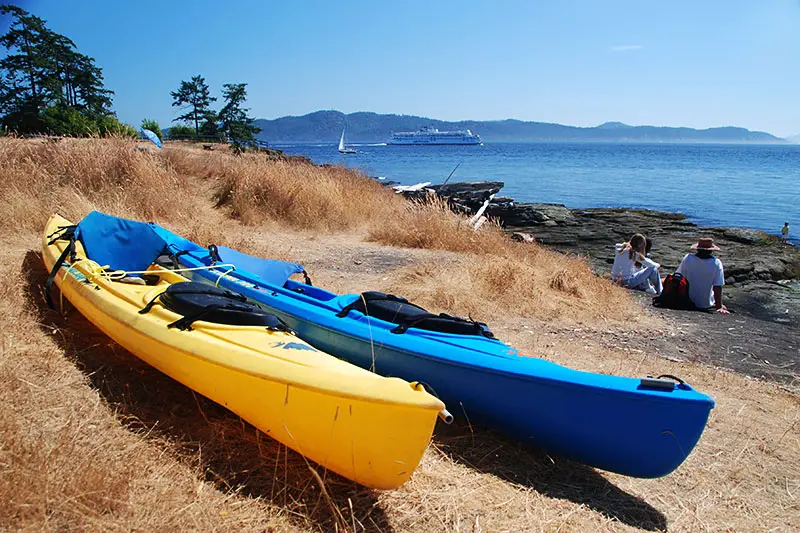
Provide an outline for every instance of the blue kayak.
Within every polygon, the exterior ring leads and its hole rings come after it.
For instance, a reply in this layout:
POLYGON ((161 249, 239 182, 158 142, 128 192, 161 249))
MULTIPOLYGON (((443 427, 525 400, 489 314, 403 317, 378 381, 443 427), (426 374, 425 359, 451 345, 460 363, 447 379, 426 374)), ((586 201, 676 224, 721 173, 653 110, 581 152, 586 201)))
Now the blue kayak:
POLYGON ((256 258, 226 247, 213 245, 206 249, 153 223, 152 228, 166 241, 168 254, 161 258, 169 266, 201 269, 185 273, 194 280, 209 282, 244 294, 281 318, 298 336, 319 349, 380 374, 425 382, 447 405, 450 412, 532 444, 554 454, 609 471, 636 477, 651 478, 668 475, 684 461, 700 438, 715 401, 672 376, 639 379, 577 371, 539 358, 526 356, 494 337, 485 324, 447 315, 433 315, 403 299, 375 292, 339 295, 312 285, 306 274, 306 283, 289 279, 292 274, 305 274, 303 267, 293 263, 256 258))

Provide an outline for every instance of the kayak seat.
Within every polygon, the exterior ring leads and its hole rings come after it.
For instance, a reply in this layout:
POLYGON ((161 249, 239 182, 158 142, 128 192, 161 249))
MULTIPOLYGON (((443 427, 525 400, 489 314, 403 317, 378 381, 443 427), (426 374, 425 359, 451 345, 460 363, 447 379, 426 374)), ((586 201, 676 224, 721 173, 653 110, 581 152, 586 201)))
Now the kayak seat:
POLYGON ((390 332, 398 334, 404 333, 410 328, 460 335, 473 335, 494 338, 493 334, 485 323, 475 321, 442 313, 437 315, 431 313, 419 306, 409 302, 404 298, 376 291, 369 291, 358 295, 346 295, 351 299, 356 296, 355 300, 344 306, 337 316, 344 317, 351 311, 358 311, 365 315, 398 325, 390 332))
POLYGON ((220 263, 235 264, 238 271, 243 271, 258 278, 259 281, 276 286, 282 287, 292 274, 300 273, 304 274, 307 284, 312 285, 302 265, 277 260, 254 257, 224 246, 210 245, 208 249, 210 260, 214 263, 220 263))
POLYGON ((146 314, 158 301, 166 308, 184 317, 168 325, 169 328, 176 327, 182 330, 191 330, 191 324, 199 320, 220 324, 250 326, 261 326, 273 330, 289 331, 287 327, 275 316, 267 313, 258 305, 248 302, 244 295, 198 282, 179 282, 171 285, 147 304, 139 313, 146 314))
POLYGON ((76 225, 75 236, 80 240, 87 258, 103 266, 108 266, 110 270, 143 271, 157 258, 166 247, 166 242, 146 223, 114 217, 94 210, 76 225))

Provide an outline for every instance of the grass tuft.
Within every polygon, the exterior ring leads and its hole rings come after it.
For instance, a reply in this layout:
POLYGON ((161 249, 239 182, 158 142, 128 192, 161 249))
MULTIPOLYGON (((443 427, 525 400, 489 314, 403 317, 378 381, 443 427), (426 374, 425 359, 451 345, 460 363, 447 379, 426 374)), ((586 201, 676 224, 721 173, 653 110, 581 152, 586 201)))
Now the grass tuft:
POLYGON ((320 167, 301 161, 270 159, 259 153, 238 156, 219 154, 212 158, 184 150, 172 150, 166 153, 172 167, 184 175, 195 176, 210 181, 216 206, 228 208, 232 216, 247 225, 253 226, 276 221, 294 228, 318 231, 342 230, 361 226, 375 217, 382 217, 401 208, 403 202, 376 182, 365 178, 356 172, 337 166, 320 167))

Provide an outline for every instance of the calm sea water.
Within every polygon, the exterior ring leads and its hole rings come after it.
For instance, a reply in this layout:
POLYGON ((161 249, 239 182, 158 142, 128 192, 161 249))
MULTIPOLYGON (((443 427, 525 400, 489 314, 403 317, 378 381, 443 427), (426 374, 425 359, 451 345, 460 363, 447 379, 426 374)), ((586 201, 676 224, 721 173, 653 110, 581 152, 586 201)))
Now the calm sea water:
POLYGON ((785 221, 790 221, 790 239, 800 244, 800 145, 637 144, 627 143, 488 143, 482 146, 413 146, 353 145, 359 152, 354 155, 340 155, 335 144, 311 144, 275 145, 288 153, 308 156, 316 163, 328 163, 360 168, 368 174, 407 184, 428 181, 442 183, 457 164, 462 163, 450 181, 498 180, 506 183, 501 195, 511 196, 519 201, 559 203, 571 208, 606 207, 634 207, 684 213, 699 225, 749 227, 777 234, 785 221))

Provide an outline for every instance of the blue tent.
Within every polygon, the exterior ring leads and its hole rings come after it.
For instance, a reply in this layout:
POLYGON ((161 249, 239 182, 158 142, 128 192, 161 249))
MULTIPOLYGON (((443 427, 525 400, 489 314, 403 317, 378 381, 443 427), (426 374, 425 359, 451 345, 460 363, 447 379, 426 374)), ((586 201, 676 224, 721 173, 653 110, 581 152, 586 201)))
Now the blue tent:
POLYGON ((147 129, 142 128, 141 131, 142 134, 160 148, 162 148, 162 143, 158 136, 152 131, 147 129))

